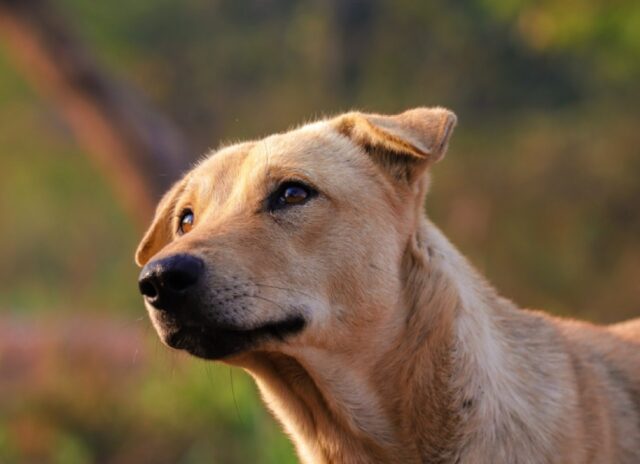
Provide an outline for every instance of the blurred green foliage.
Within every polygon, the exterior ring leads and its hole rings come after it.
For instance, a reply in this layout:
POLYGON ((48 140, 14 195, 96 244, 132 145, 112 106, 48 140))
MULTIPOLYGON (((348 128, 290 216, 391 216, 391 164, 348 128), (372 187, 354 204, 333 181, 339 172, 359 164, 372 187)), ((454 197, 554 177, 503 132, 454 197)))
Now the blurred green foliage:
POLYGON ((170 352, 156 340, 140 333, 142 318, 126 323, 68 314, 63 318, 46 315, 36 325, 17 319, 4 319, 4 335, 11 331, 1 344, 0 371, 3 381, 0 385, 0 463, 48 462, 71 463, 101 462, 134 463, 200 463, 293 462, 291 445, 271 420, 257 397, 255 384, 245 375, 228 367, 188 358, 186 355, 170 352))
MULTIPOLYGON (((343 0, 312 1, 152 0, 97 2, 58 0, 59 6, 109 70, 134 84, 182 127, 194 146, 194 158, 221 141, 260 136, 321 115, 354 108, 393 113, 417 105, 449 105, 461 119, 446 160, 435 168, 433 188, 426 205, 430 215, 502 292, 520 304, 605 323, 637 315, 640 308, 640 123, 640 3, 630 0, 540 0, 389 1, 343 0)), ((150 356, 115 371, 94 359, 69 359, 53 350, 40 376, 21 388, 7 390, 0 401, 0 462, 295 462, 291 447, 258 401, 251 380, 235 371, 235 410, 228 369, 169 354, 150 356)), ((43 329, 82 315, 98 313, 148 327, 136 289, 132 255, 140 233, 115 201, 110 187, 72 140, 61 116, 27 86, 0 48, 0 309, 43 329)), ((150 331, 131 352, 156 343, 150 331)), ((0 376, 9 361, 0 351, 0 376)))

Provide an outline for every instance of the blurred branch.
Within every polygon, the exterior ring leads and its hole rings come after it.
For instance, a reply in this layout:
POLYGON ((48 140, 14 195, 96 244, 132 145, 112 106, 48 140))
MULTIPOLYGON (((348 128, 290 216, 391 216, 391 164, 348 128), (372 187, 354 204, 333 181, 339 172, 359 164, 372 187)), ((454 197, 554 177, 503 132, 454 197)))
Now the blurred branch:
POLYGON ((105 73, 73 34, 71 29, 47 0, 0 0, 0 34, 27 78, 36 88, 51 99, 66 118, 78 142, 108 176, 129 211, 140 221, 147 221, 159 197, 186 166, 190 158, 183 139, 169 121, 146 104, 141 97, 132 90, 105 73))
POLYGON ((345 102, 353 98, 361 84, 361 80, 371 45, 370 41, 378 6, 378 0, 333 0, 332 7, 337 42, 338 46, 334 52, 338 71, 336 87, 342 92, 341 97, 345 102))

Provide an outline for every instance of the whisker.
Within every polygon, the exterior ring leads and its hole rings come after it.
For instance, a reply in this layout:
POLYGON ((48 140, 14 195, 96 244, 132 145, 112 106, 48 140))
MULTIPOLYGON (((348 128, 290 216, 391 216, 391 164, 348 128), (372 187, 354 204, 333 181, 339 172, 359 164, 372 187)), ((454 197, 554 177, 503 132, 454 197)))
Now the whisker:
POLYGON ((236 411, 239 421, 242 425, 244 425, 240 412, 237 401, 235 393, 233 377, 233 371, 231 367, 229 367, 230 382, 232 394, 236 411))
POLYGON ((141 316, 139 317, 134 319, 121 322, 121 323, 120 327, 124 329, 124 328, 128 328, 139 323, 143 321, 144 317, 145 316, 141 316))
POLYGON ((245 295, 245 297, 252 298, 254 298, 266 301, 276 306, 282 310, 282 311, 286 312, 286 310, 283 306, 276 302, 267 298, 261 296, 255 295, 245 295))
POLYGON ((322 303, 322 301, 302 291, 295 289, 283 287, 260 283, 254 283, 255 286, 281 290, 299 294, 316 301, 322 303))
POLYGON ((176 365, 176 359, 175 354, 176 353, 172 352, 170 354, 170 376, 173 381, 175 379, 176 365))
POLYGON ((214 382, 210 363, 204 362, 203 365, 207 379, 212 387, 215 386, 215 382, 214 382))

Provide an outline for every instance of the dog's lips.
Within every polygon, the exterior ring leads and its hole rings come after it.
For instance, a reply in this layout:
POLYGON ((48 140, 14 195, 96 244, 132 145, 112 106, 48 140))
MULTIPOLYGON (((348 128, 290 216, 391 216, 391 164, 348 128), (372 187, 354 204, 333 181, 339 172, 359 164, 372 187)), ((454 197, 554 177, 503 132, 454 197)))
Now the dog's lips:
POLYGON ((221 359, 250 349, 262 341, 270 339, 283 340, 287 337, 303 330, 306 321, 301 315, 294 315, 279 321, 266 323, 254 328, 228 327, 217 327, 209 325, 181 325, 176 323, 164 328, 161 334, 163 341, 172 348, 184 350, 195 356, 206 359, 221 359))

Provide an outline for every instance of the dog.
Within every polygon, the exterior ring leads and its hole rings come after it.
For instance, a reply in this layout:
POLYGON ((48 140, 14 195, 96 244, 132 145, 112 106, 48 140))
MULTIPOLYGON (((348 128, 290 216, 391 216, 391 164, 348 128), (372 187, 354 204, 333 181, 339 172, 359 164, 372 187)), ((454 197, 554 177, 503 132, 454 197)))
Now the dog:
POLYGON ((300 459, 307 463, 640 463, 640 319, 605 327, 521 309, 498 295, 424 214, 424 202, 432 166, 443 158, 457 119, 453 112, 442 108, 416 108, 394 116, 352 112, 309 124, 259 140, 227 146, 205 158, 171 188, 158 205, 152 224, 137 249, 136 262, 143 267, 138 283, 152 321, 163 343, 202 358, 217 360, 245 369, 256 381, 263 399, 293 440, 300 459))

